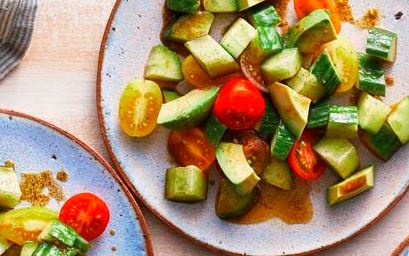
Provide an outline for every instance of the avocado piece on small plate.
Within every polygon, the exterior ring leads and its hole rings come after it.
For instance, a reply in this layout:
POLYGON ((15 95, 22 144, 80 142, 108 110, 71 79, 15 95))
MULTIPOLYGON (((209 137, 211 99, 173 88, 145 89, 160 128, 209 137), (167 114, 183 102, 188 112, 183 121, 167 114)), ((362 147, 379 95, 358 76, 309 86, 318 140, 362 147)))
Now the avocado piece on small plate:
POLYGON ((355 172, 359 166, 359 157, 358 152, 354 145, 346 139, 342 139, 330 138, 324 137, 313 147, 315 152, 317 152, 320 157, 329 164, 334 171, 340 176, 345 179, 355 172))
POLYGON ((301 68, 302 64, 302 57, 300 53, 297 48, 288 48, 290 49, 285 49, 272 56, 265 61, 263 63, 261 67, 264 79, 268 83, 280 82, 280 81, 291 78, 297 74, 301 68))
POLYGON ((219 89, 218 87, 213 87, 206 89, 195 89, 191 91, 185 95, 179 98, 169 102, 162 105, 158 118, 157 123, 169 129, 186 129, 194 127, 203 121, 207 117, 211 110, 214 102, 217 96, 219 89))
POLYGON ((264 0, 237 0, 238 6, 240 12, 248 9, 260 3, 266 1, 264 0))
POLYGON ((327 193, 327 200, 329 205, 331 206, 347 200, 357 196, 370 189, 374 187, 375 183, 375 178, 374 171, 375 167, 372 165, 356 173, 347 179, 343 181, 328 188, 327 193))
POLYGON ((220 43, 223 48, 228 52, 236 59, 237 59, 249 44, 252 40, 256 34, 256 30, 245 20, 241 18, 238 18, 224 35, 220 43))
POLYGON ((402 144, 405 144, 409 142, 409 96, 407 96, 393 109, 392 113, 388 116, 387 121, 390 126, 397 136, 402 144))
POLYGON ((176 82, 183 80, 182 65, 179 56, 174 52, 170 50, 166 47, 162 45, 158 45, 153 47, 150 53, 147 64, 145 68, 145 72, 144 77, 147 79, 163 81, 176 82))
POLYGON ((304 96, 299 94, 295 91, 289 87, 283 84, 279 83, 275 83, 269 86, 269 90, 271 95, 272 101, 280 116, 288 128, 296 138, 300 137, 306 126, 308 121, 308 117, 311 100, 304 96))
POLYGON ((182 43, 204 36, 208 34, 210 30, 214 19, 214 15, 209 12, 199 12, 194 14, 185 15, 179 18, 173 23, 171 24, 165 29, 164 36, 165 39, 182 43))
POLYGON ((288 80, 287 84, 298 93, 309 98, 314 102, 318 102, 320 99, 324 97, 326 93, 325 89, 315 76, 307 70, 303 68, 300 69, 300 70, 295 76, 288 80))
POLYGON ((234 58, 218 43, 210 36, 206 34, 206 36, 201 37, 185 43, 186 48, 188 49, 199 63, 202 68, 213 78, 235 72, 239 70, 240 68, 234 58))
POLYGON ((367 93, 362 93, 359 99, 358 104, 358 110, 359 124, 360 128, 372 134, 377 134, 380 130, 385 122, 389 114, 391 113, 392 109, 387 105, 380 100, 372 96, 367 93))
POLYGON ((293 179, 291 171, 286 161, 281 161, 277 159, 273 158, 272 158, 270 162, 264 171, 261 176, 261 179, 265 182, 276 187, 280 188, 284 190, 290 190, 292 186, 293 182, 293 179))
POLYGON ((12 209, 19 203, 22 194, 20 188, 18 180, 17 175, 12 164, 5 163, 7 164, 4 166, 0 166, 0 208, 7 208, 12 209))
POLYGON ((369 28, 369 34, 367 40, 367 45, 366 52, 372 56, 388 62, 394 62, 396 58, 397 52, 397 42, 398 38, 397 34, 391 31, 381 28, 377 27, 369 28))
POLYGON ((216 13, 233 13, 238 11, 238 9, 237 0, 203 0, 204 9, 209 12, 216 13))
POLYGON ((186 13, 195 13, 199 11, 200 4, 200 0, 168 0, 166 1, 167 7, 168 9, 179 12, 186 13))
POLYGON ((322 45, 326 43, 334 40, 337 38, 337 34, 333 26, 329 15, 327 11, 322 9, 319 9, 312 12, 303 18, 294 25, 290 30, 288 36, 288 47, 296 47, 303 53, 311 53, 318 52, 322 45))
POLYGON ((239 144, 229 143, 223 143, 225 142, 219 144, 216 150, 216 156, 218 163, 226 177, 234 186, 237 193, 242 196, 251 193, 260 180, 260 179, 254 171, 248 162, 246 158, 244 153, 243 146, 239 144))

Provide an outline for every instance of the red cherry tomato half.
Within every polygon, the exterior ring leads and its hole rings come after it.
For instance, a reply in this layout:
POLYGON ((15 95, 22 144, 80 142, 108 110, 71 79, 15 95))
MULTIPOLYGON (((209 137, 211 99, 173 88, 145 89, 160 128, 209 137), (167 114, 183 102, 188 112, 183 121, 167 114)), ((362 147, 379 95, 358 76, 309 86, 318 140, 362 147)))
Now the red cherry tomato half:
POLYGON ((316 180, 320 178, 324 173, 328 167, 326 163, 317 155, 313 149, 313 144, 317 141, 318 137, 316 133, 310 130, 305 130, 300 139, 297 140, 292 149, 290 153, 288 158, 288 162, 292 171, 299 177, 306 180, 316 180))
POLYGON ((59 219, 63 222, 75 229, 82 237, 89 241, 91 241, 101 235, 106 228, 108 224, 110 217, 109 209, 104 201, 95 195, 90 193, 83 193, 75 195, 66 201, 61 210, 59 215, 59 219))
POLYGON ((233 130, 240 130, 253 128, 263 116, 265 109, 265 102, 259 90, 249 81, 245 79, 240 78, 231 80, 224 85, 219 94, 214 106, 213 113, 219 120, 229 128, 233 130))

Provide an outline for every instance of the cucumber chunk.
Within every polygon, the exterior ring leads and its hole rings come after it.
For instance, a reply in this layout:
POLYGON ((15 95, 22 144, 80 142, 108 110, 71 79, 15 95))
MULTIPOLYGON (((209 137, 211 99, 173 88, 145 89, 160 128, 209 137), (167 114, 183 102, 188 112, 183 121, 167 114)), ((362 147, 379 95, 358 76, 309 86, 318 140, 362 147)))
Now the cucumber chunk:
POLYGON ((387 119, 388 123, 397 136, 403 145, 409 142, 409 96, 407 96, 397 105, 387 119))
POLYGON ((260 63, 273 54, 280 52, 283 48, 283 40, 281 36, 274 27, 258 27, 256 30, 256 34, 252 41, 251 41, 249 46, 249 50, 252 54, 252 58, 258 63, 260 63))
POLYGON ((325 127, 328 125, 330 109, 330 105, 328 100, 327 100, 315 105, 314 105, 310 108, 307 126, 307 128, 311 129, 321 127, 325 127))
POLYGON ((240 12, 247 9, 251 8, 251 7, 256 5, 266 0, 237 0, 238 6, 240 12))
POLYGON ((209 34, 214 18, 214 15, 209 12, 199 12, 197 13, 183 16, 179 18, 173 23, 169 25, 166 29, 164 33, 164 38, 168 40, 183 43, 209 34))
POLYGON ((302 64, 302 57, 300 53, 297 48, 292 48, 288 49, 285 49, 269 58, 263 63, 261 67, 263 76, 267 83, 272 83, 281 81, 292 77, 296 75, 301 68, 302 64))
POLYGON ((230 28, 223 37, 220 42, 221 46, 235 58, 237 59, 249 44, 256 34, 256 31, 248 22, 241 18, 239 18, 230 28))
POLYGON ((174 52, 170 50, 166 47, 162 45, 158 45, 153 47, 150 53, 148 61, 145 69, 145 73, 144 77, 147 79, 176 82, 183 80, 183 76, 181 68, 181 62, 179 56, 174 52))
POLYGON ((240 217, 246 214, 257 201, 259 194, 259 190, 255 188, 252 192, 245 195, 240 195, 236 192, 235 187, 231 182, 226 179, 222 179, 220 185, 216 208, 216 213, 218 217, 223 219, 234 218, 240 217))
POLYGON ((226 126, 219 121, 214 115, 211 115, 208 119, 206 123, 205 132, 209 141, 212 145, 217 146, 221 140, 227 129, 227 126, 226 126))
POLYGON ((203 1, 204 9, 207 11, 214 13, 227 13, 236 12, 238 11, 238 7, 237 2, 236 0, 205 0, 203 1))
MULTIPOLYGON (((1 237, 0 238, 0 255, 4 255, 2 254, 4 253, 11 247, 11 243, 9 242, 5 239, 1 237)), ((31 254, 29 255, 31 256, 31 254)))
POLYGON ((318 102, 321 98, 325 96, 326 92, 325 88, 323 86, 314 75, 307 70, 303 68, 301 68, 299 72, 287 82, 288 86, 290 87, 300 94, 309 98, 314 102, 318 102))
POLYGON ((367 41, 367 45, 366 52, 372 56, 388 62, 394 62, 396 58, 397 46, 397 34, 388 30, 377 27, 369 28, 369 33, 367 41))
POLYGON ((357 138, 358 134, 358 110, 356 106, 331 106, 330 108, 329 119, 326 134, 328 137, 337 138, 345 138, 350 139, 357 138))
POLYGON ((275 186, 284 190, 290 190, 292 186, 293 180, 292 174, 287 162, 278 160, 274 158, 272 158, 270 162, 264 171, 261 177, 262 180, 267 183, 271 185, 275 186))
POLYGON ((281 21, 281 19, 278 13, 274 7, 270 5, 265 5, 267 6, 263 6, 256 8, 252 9, 249 14, 249 20, 251 24, 255 27, 276 27, 281 21))
POLYGON ((296 23, 291 29, 288 34, 288 47, 298 47, 302 53, 311 53, 318 52, 322 45, 326 43, 334 40, 337 38, 337 34, 333 26, 327 11, 319 9, 312 12, 296 23))
POLYGON ((270 100, 265 98, 265 102, 266 106, 265 113, 262 118, 260 122, 256 127, 256 131, 257 131, 263 136, 268 136, 274 133, 280 121, 280 117, 279 116, 275 110, 271 101, 270 100))
POLYGON ((313 64, 311 68, 310 72, 317 77, 318 81, 320 81, 324 88, 325 88, 327 96, 328 95, 332 95, 335 90, 341 83, 342 81, 336 68, 326 52, 323 52, 313 64))
POLYGON ((162 90, 163 100, 164 103, 167 103, 176 99, 180 98, 181 96, 178 92, 170 90, 162 90))
POLYGON ((41 243, 37 248, 32 255, 33 256, 59 256, 61 253, 59 249, 54 245, 50 243, 41 243))
POLYGON ((201 37, 188 42, 185 45, 199 63, 204 70, 213 78, 235 72, 241 69, 232 56, 220 45, 211 37, 208 34, 207 36, 201 37))
POLYGON ((360 128, 372 134, 377 134, 382 127, 386 120, 392 109, 381 101, 377 99, 366 93, 362 93, 359 99, 358 104, 358 108, 359 124, 360 128))
POLYGON ((355 172, 359 166, 359 156, 355 146, 346 139, 337 139, 329 138, 325 137, 318 142, 313 148, 322 159, 327 162, 336 173, 340 176, 345 179, 355 172))
POLYGON ((279 160, 284 161, 288 156, 288 155, 292 148, 295 142, 295 140, 289 129, 285 126, 285 124, 281 121, 278 126, 275 133, 271 143, 271 153, 272 157, 276 158, 279 160))
POLYGON ((15 207, 19 202, 22 194, 20 188, 18 181, 17 175, 14 169, 14 165, 6 163, 5 166, 0 166, 0 208, 7 208, 11 209, 15 207))
POLYGON ((32 256, 38 247, 40 245, 36 242, 34 242, 30 241, 23 244, 22 249, 20 255, 21 256, 32 256))
POLYGON ((251 193, 259 181, 260 179, 249 164, 246 158, 244 153, 243 146, 238 144, 228 143, 220 143, 216 150, 216 156, 218 163, 227 179, 233 184, 237 193, 242 196, 251 193))
POLYGON ((167 103, 163 104, 159 114, 157 122, 165 127, 169 129, 186 129, 194 127, 203 121, 207 117, 211 110, 214 102, 217 96, 219 89, 218 87, 214 87, 207 89, 196 89, 181 97, 167 103))
POLYGON ((357 85, 357 88, 372 95, 381 96, 385 96, 386 89, 384 71, 382 65, 373 58, 366 54, 359 54, 359 77, 357 85))
POLYGON ((374 187, 375 181, 374 170, 374 166, 372 165, 358 172, 342 182, 334 185, 328 188, 327 193, 327 200, 329 205, 331 206, 347 200, 357 196, 370 189, 374 187))
POLYGON ((394 132, 386 122, 377 134, 372 134, 365 132, 360 132, 360 138, 363 144, 378 158, 384 161, 388 161, 402 146, 401 142, 394 132))
POLYGON ((195 166, 188 166, 186 167, 181 167, 171 168, 167 170, 166 175, 165 198, 172 201, 179 202, 192 203, 202 201, 207 198, 207 174, 195 166))
POLYGON ((167 7, 168 9, 179 12, 186 13, 195 13, 199 11, 200 4, 200 0, 168 0, 166 1, 167 7))

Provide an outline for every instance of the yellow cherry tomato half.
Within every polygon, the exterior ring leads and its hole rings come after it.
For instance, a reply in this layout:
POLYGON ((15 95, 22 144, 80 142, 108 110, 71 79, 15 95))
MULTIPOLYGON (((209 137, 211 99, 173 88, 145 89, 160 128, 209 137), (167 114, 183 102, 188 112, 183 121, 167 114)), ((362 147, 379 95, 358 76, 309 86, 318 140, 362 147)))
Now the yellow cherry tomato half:
POLYGON ((349 91, 357 82, 358 78, 359 68, 358 55, 353 45, 348 39, 340 38, 329 43, 325 45, 324 51, 328 53, 328 54, 335 66, 341 78, 342 82, 338 87, 336 91, 338 93, 349 91))
POLYGON ((119 113, 120 125, 123 131, 128 135, 132 137, 143 137, 148 135, 157 127, 157 119, 162 103, 162 95, 160 87, 155 82, 147 80, 131 80, 121 95, 119 106, 119 113))

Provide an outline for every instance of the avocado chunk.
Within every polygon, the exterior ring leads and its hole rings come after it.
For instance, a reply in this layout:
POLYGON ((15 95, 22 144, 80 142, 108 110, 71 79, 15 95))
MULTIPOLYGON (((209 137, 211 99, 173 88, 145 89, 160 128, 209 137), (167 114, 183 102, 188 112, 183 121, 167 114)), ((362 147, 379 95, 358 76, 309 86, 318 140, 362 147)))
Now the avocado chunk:
POLYGON ((238 7, 237 2, 236 0, 204 0, 203 2, 204 8, 206 11, 214 13, 229 13, 236 12, 238 11, 238 7))
MULTIPOLYGON (((11 243, 10 243, 6 240, 4 238, 0 237, 0 255, 4 255, 2 254, 4 253, 11 247, 11 243)), ((31 254, 29 255, 31 256, 31 254)))
POLYGON ((263 63, 261 67, 262 73, 264 78, 267 83, 272 83, 281 81, 292 77, 296 75, 301 68, 302 64, 302 57, 300 53, 297 48, 291 48, 289 49, 285 49, 269 58, 263 63))
POLYGON ((188 166, 186 167, 181 167, 171 168, 167 170, 166 175, 165 198, 172 201, 179 202, 192 203, 202 201, 207 198, 207 174, 195 166, 188 166))
POLYGON ((313 148, 323 160, 327 162, 336 173, 340 176, 345 179, 355 172, 359 166, 359 156, 357 151, 354 145, 346 139, 339 139, 329 138, 325 137, 318 142, 313 148))
POLYGON ((259 191, 256 187, 252 192, 245 195, 240 195, 236 192, 235 187, 231 182, 226 179, 222 179, 220 184, 219 193, 217 200, 216 211, 217 216, 222 219, 235 218, 240 217, 246 214, 257 201, 259 195, 259 191))
MULTIPOLYGON (((21 256, 32 256, 34 252, 35 252, 39 245, 37 242, 34 242, 30 241, 23 244, 22 249, 20 255, 21 256)), ((1 253, 1 249, 0 251, 1 253)))
POLYGON ((201 37, 188 42, 185 45, 199 63, 204 70, 213 78, 231 73, 238 71, 240 67, 231 55, 209 35, 201 37))
POLYGON ((197 13, 183 16, 179 18, 173 23, 169 25, 166 29, 164 33, 164 37, 165 39, 182 43, 204 36, 208 34, 210 30, 214 19, 214 15, 209 12, 199 12, 197 13))
POLYGON ((255 27, 276 27, 281 21, 281 19, 278 13, 274 7, 270 5, 266 5, 266 6, 257 7, 251 10, 250 11, 249 16, 249 20, 251 24, 255 27))
POLYGON ((239 144, 227 143, 220 143, 216 150, 216 156, 218 163, 223 171, 228 180, 233 184, 237 193, 242 196, 251 193, 259 181, 260 179, 249 164, 246 158, 244 153, 243 146, 239 144))
POLYGON ((280 116, 292 134, 298 138, 300 137, 306 126, 308 121, 308 116, 311 100, 304 96, 299 94, 295 91, 289 87, 283 84, 279 83, 275 83, 269 86, 269 90, 271 95, 272 101, 280 116))
POLYGON ((315 76, 307 70, 303 68, 301 68, 299 72, 287 82, 288 86, 295 90, 298 93, 309 98, 314 102, 318 102, 321 98, 325 96, 326 92, 325 89, 315 76))
POLYGON ((256 31, 248 22, 241 18, 239 18, 230 28, 223 37, 220 42, 221 46, 235 58, 237 59, 249 44, 256 34, 256 31))
POLYGON ((374 166, 372 165, 358 172, 342 182, 334 185, 328 188, 327 193, 327 200, 329 205, 331 206, 355 197, 360 194, 374 187, 375 181, 374 170, 374 166))
POLYGON ((238 5, 239 9, 240 12, 250 8, 253 6, 254 6, 266 0, 237 0, 238 5))
POLYGON ((145 69, 145 73, 144 78, 149 79, 163 81, 177 82, 183 80, 183 76, 181 67, 181 62, 179 56, 174 52, 170 50, 166 47, 162 45, 158 45, 153 47, 150 53, 148 61, 145 69))
POLYGON ((281 36, 274 27, 257 27, 256 34, 253 39, 250 43, 249 48, 252 58, 258 63, 262 63, 266 59, 273 54, 280 52, 283 48, 283 40, 281 36))
POLYGON ((388 123, 397 136, 403 145, 409 142, 409 96, 408 96, 404 98, 392 112, 387 119, 388 123))
POLYGON ((360 128, 372 134, 377 134, 380 130, 385 122, 389 114, 391 113, 392 109, 387 105, 381 101, 372 96, 367 93, 362 93, 359 99, 358 104, 358 110, 359 124, 360 128))
POLYGON ((292 176, 291 171, 286 161, 281 161, 277 159, 273 158, 272 158, 270 162, 264 171, 261 177, 262 180, 267 183, 271 185, 275 186, 284 190, 290 190, 292 186, 293 181, 293 177, 292 176))
POLYGON ((326 43, 334 40, 337 38, 337 34, 333 26, 327 11, 319 9, 312 12, 296 23, 290 30, 288 36, 288 47, 297 47, 303 53, 311 53, 318 52, 322 45, 326 43))
POLYGON ((181 97, 167 103, 163 104, 159 114, 157 122, 165 127, 169 129, 186 129, 194 127, 203 121, 207 117, 211 110, 214 102, 217 96, 219 89, 218 87, 212 87, 208 89, 196 89, 181 97))
POLYGON ((396 33, 378 27, 374 27, 369 29, 369 33, 367 41, 367 45, 366 52, 372 56, 388 62, 394 62, 396 58, 397 52, 397 43, 398 37, 396 33))
POLYGON ((166 1, 167 7, 168 9, 179 12, 186 13, 195 13, 199 11, 200 4, 200 0, 168 0, 166 1))
POLYGON ((326 134, 328 137, 353 139, 358 137, 358 110, 356 106, 336 106, 334 105, 330 107, 328 126, 327 127, 326 134))
POLYGON ((0 208, 7 208, 11 209, 15 207, 19 203, 21 195, 22 195, 18 181, 17 175, 12 164, 6 163, 6 166, 0 166, 0 208))

